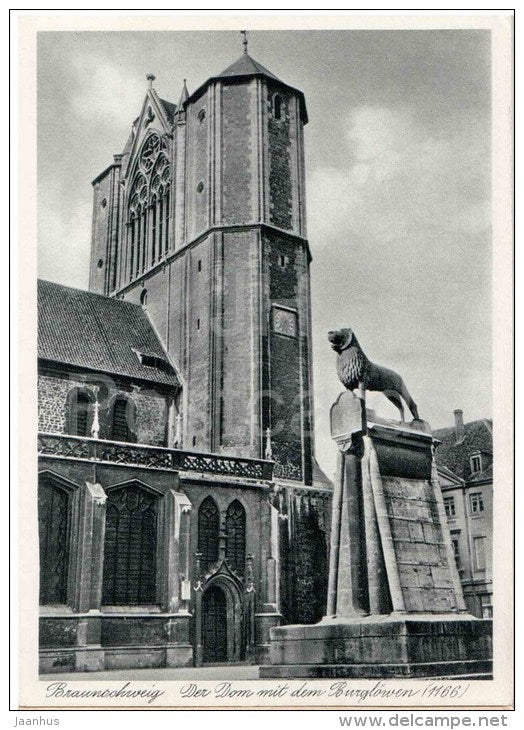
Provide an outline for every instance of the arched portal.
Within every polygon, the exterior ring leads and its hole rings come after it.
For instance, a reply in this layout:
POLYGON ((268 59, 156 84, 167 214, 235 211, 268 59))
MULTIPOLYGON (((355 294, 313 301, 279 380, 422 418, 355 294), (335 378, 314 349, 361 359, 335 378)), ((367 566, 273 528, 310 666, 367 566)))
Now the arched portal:
POLYGON ((211 663, 224 662, 228 661, 228 628, 226 595, 220 585, 214 583, 204 593, 202 601, 202 638, 203 650, 202 657, 204 662, 211 663))

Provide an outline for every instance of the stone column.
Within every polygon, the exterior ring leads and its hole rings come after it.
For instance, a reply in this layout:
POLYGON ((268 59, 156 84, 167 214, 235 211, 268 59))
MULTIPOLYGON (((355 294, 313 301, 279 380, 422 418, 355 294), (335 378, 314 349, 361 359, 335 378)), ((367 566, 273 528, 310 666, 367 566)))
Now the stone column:
POLYGON ((170 489, 162 500, 163 505, 161 533, 159 543, 163 552, 163 562, 161 570, 162 582, 160 589, 160 595, 163 611, 170 614, 166 626, 167 637, 166 652, 166 666, 182 666, 192 663, 192 650, 189 633, 190 614, 187 607, 189 598, 186 585, 187 573, 189 532, 187 525, 191 504, 186 494, 170 489))
POLYGON ((68 603, 75 613, 83 614, 78 618, 76 634, 76 644, 79 648, 75 653, 75 670, 80 671, 103 670, 104 660, 104 652, 100 645, 101 633, 100 607, 101 603, 106 502, 107 498, 101 484, 87 482, 75 493, 73 502, 72 543, 74 547, 71 555, 68 603))
POLYGON ((341 394, 331 409, 331 435, 339 446, 338 472, 333 499, 333 512, 330 551, 330 562, 327 609, 327 617, 344 616, 358 616, 367 613, 369 609, 367 593, 367 571, 365 547, 365 532, 362 516, 362 484, 361 461, 363 453, 363 435, 365 431, 365 407, 361 399, 348 391, 341 394))
POLYGON ((187 496, 170 488, 162 500, 162 511, 161 534, 159 538, 159 545, 162 546, 163 554, 162 568, 161 572, 162 580, 160 587, 160 598, 163 610, 171 613, 179 611, 182 605, 181 588, 182 575, 187 578, 187 562, 186 558, 188 549, 187 542, 188 538, 187 529, 182 532, 183 516, 191 511, 191 504, 187 496))

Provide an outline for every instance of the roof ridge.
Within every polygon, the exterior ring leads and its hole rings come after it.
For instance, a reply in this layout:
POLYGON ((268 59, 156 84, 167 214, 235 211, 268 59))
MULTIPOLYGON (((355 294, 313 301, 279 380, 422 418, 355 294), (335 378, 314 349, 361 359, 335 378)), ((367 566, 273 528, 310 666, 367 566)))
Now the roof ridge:
POLYGON ((121 305, 126 305, 131 307, 135 307, 142 310, 142 305, 122 299, 118 299, 115 297, 109 296, 96 292, 78 287, 74 287, 42 278, 37 278, 37 284, 41 283, 74 291, 80 292, 89 296, 101 298, 107 301, 117 302, 121 305))

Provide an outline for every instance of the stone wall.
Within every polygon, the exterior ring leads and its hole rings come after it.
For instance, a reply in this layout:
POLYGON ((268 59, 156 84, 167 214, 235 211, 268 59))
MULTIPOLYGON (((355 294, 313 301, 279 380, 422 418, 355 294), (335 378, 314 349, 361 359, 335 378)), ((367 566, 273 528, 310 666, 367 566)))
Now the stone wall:
POLYGON ((252 175, 251 170, 251 129, 249 84, 224 85, 222 95, 223 121, 223 140, 222 145, 223 165, 222 188, 222 215, 224 224, 240 224, 252 220, 251 201, 252 175))
POLYGON ((97 381, 96 377, 90 376, 83 377, 74 374, 64 375, 38 374, 38 431, 54 433, 67 433, 67 395, 75 387, 87 389, 94 393, 94 386, 99 385, 100 421, 100 437, 108 436, 108 408, 114 397, 121 394, 132 400, 136 407, 136 417, 135 426, 137 442, 151 445, 166 446, 169 397, 156 390, 152 385, 139 390, 111 381, 107 376, 97 381))
POLYGON ((276 503, 280 516, 280 533, 281 611, 286 623, 300 623, 311 624, 320 621, 326 612, 329 554, 329 535, 328 524, 331 502, 328 497, 322 498, 316 494, 300 493, 291 489, 287 489, 278 495, 276 503))
MULTIPOLYGON (((281 120, 277 120, 270 114, 268 122, 269 174, 270 205, 270 222, 279 227, 291 230, 293 209, 290 149, 289 111, 290 98, 279 91, 282 102, 281 120)), ((271 95, 269 95, 269 108, 271 109, 271 95)))
POLYGON ((224 279, 222 317, 222 354, 220 446, 230 450, 234 447, 240 447, 235 453, 254 456, 259 454, 244 452, 240 450, 251 445, 251 436, 253 396, 252 388, 253 378, 253 338, 252 331, 254 287, 252 283, 256 276, 256 264, 252 256, 254 234, 251 232, 228 233, 224 236, 223 257, 223 273, 224 279))

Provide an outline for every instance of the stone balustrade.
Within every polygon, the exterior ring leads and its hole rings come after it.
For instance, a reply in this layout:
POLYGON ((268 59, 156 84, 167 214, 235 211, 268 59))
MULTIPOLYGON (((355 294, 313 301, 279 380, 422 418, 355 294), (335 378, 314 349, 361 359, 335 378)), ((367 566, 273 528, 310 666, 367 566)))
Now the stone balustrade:
POLYGON ((38 437, 38 454, 42 456, 65 459, 84 460, 154 469, 203 472, 220 475, 269 481, 273 478, 274 461, 249 458, 242 458, 221 454, 195 452, 148 445, 119 442, 68 435, 39 432, 38 437))

